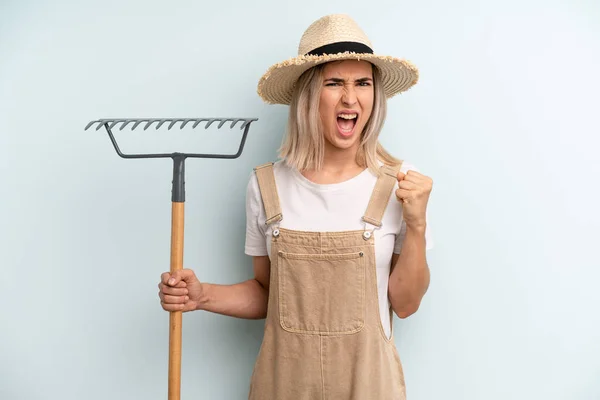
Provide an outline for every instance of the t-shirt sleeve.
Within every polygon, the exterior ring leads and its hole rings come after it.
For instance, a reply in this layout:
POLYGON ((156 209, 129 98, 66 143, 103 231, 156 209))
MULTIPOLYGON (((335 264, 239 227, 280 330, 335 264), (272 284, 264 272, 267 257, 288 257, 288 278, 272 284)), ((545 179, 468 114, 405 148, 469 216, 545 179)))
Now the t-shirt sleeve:
MULTIPOLYGON (((426 250, 431 250, 434 246, 434 240, 432 230, 430 224, 428 212, 426 212, 426 229, 425 234, 426 246, 426 250)), ((394 253, 399 254, 401 250, 404 239, 406 232, 406 225, 405 221, 402 221, 401 228, 399 233, 396 237, 394 248, 394 253)), ((413 170, 417 172, 421 173, 419 169, 413 165, 408 163, 404 163, 400 171, 406 174, 408 170, 413 170)))
POLYGON ((250 256, 264 256, 268 255, 266 243, 265 232, 263 226, 260 222, 261 217, 264 212, 257 179, 255 173, 253 172, 248 182, 246 194, 246 225, 245 248, 245 253, 250 256))

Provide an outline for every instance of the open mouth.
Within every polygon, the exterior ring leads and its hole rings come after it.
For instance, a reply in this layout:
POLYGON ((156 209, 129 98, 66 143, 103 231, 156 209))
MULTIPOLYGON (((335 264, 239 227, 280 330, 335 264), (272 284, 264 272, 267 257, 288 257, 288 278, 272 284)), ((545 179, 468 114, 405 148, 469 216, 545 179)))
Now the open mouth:
POLYGON ((339 130, 342 135, 348 135, 352 134, 358 118, 358 113, 340 113, 337 117, 337 125, 339 130))

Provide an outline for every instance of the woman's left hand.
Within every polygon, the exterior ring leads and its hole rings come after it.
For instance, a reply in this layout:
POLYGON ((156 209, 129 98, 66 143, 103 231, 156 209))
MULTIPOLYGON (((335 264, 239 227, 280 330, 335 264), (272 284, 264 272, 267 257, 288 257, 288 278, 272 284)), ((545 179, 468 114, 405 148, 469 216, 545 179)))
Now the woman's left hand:
POLYGON ((431 178, 413 170, 409 170, 406 174, 399 172, 397 176, 398 182, 398 187, 396 194, 397 199, 403 203, 403 217, 408 227, 423 228, 426 226, 426 210, 433 183, 431 178))

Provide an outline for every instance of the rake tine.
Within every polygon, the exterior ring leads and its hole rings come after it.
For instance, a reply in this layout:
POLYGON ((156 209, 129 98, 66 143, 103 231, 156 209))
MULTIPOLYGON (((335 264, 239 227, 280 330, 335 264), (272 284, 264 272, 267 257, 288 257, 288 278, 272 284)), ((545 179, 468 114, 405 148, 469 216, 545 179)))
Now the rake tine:
POLYGON ((147 121, 147 119, 138 119, 140 120, 136 120, 138 121, 133 125, 132 130, 136 130, 134 129, 141 123, 145 121, 147 121))
POLYGON ((225 121, 226 122, 230 119, 223 119, 218 126, 218 130, 219 129, 223 126, 224 123, 225 125, 225 121))
POLYGON ((97 121, 90 121, 86 126, 84 130, 88 130, 94 123, 99 122, 97 121))
POLYGON ((168 120, 166 119, 161 119, 160 123, 156 126, 156 130, 157 130, 168 120))
POLYGON ((208 129, 212 123, 216 121, 218 119, 213 118, 212 120, 211 118, 205 128, 206 129, 208 129))
POLYGON ((121 123, 121 126, 119 130, 123 130, 128 124, 134 121, 135 120, 130 119, 126 119, 122 125, 121 123))
POLYGON ((173 126, 176 123, 180 121, 182 122, 185 120, 181 119, 174 119, 170 124, 168 128, 169 131, 173 126))
POLYGON ((197 119, 193 126, 193 128, 197 128, 196 127, 200 122, 204 121, 208 121, 208 119, 202 118, 198 119, 197 119))
POLYGON ((111 130, 117 123, 125 121, 123 120, 112 120, 112 121, 109 127, 111 130))
POLYGON ((98 130, 103 127, 104 127, 107 121, 110 121, 108 120, 102 119, 97 121, 99 122, 99 123, 97 127, 96 126, 96 130, 98 130))
POLYGON ((231 125, 230 124, 230 129, 232 129, 237 123, 238 122, 242 120, 242 119, 237 118, 239 119, 234 119, 231 125))
POLYGON ((146 129, 154 122, 159 121, 159 119, 150 119, 149 121, 144 128, 144 130, 148 130, 146 129))
POLYGON ((253 121, 251 120, 246 119, 241 128, 242 130, 246 128, 246 126, 250 124, 253 121))
POLYGON ((194 119, 185 119, 182 124, 180 128, 181 129, 183 129, 187 123, 193 120, 194 119))

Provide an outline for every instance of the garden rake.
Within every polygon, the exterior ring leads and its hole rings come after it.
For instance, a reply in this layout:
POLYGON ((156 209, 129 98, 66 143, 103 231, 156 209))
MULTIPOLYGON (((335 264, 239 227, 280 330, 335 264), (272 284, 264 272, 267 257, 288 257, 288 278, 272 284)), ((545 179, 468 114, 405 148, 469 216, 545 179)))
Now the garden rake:
MULTIPOLYGON (((104 126, 116 151, 120 157, 128 159, 151 158, 173 158, 171 233, 170 273, 183 269, 184 217, 185 187, 185 176, 184 167, 186 158, 202 158, 235 159, 241 155, 251 123, 259 119, 256 118, 143 118, 141 119, 100 119, 89 122, 85 130, 97 123, 96 131, 104 126), (119 129, 123 130, 128 124, 133 123, 131 130, 135 130, 139 125, 144 123, 144 131, 156 123, 157 130, 167 123, 169 131, 176 123, 180 123, 180 129, 193 122, 192 128, 196 128, 201 122, 206 122, 205 128, 207 129, 214 123, 218 122, 217 129, 221 129, 225 123, 231 122, 229 128, 233 129, 236 124, 241 123, 240 128, 243 132, 238 151, 234 154, 203 154, 185 153, 143 154, 126 154, 122 153, 113 134, 112 130, 117 124, 121 124, 119 129)), ((182 311, 171 311, 169 322, 169 354, 168 377, 168 400, 180 400, 181 371, 182 311)))

